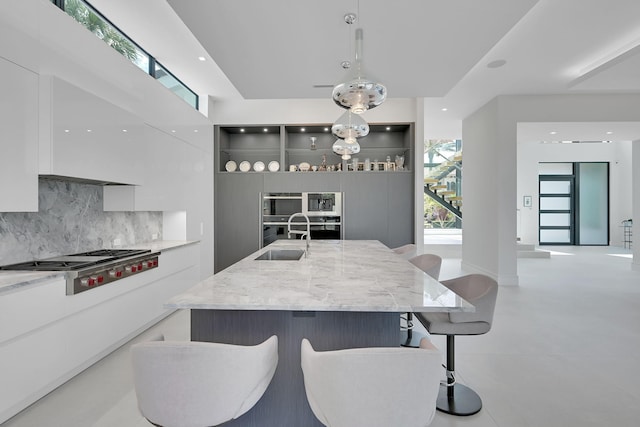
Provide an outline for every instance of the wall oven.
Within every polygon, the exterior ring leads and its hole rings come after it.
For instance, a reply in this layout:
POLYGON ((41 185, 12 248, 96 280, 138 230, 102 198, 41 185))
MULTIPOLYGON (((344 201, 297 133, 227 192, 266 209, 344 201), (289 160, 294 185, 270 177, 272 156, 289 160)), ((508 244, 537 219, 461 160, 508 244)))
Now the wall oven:
POLYGON ((307 192, 302 194, 302 212, 309 216, 341 216, 342 208, 342 193, 338 192, 307 192))
MULTIPOLYGON (((343 194, 339 192, 303 192, 299 193, 261 193, 262 208, 261 229, 261 243, 263 247, 279 239, 287 239, 288 218, 294 213, 302 212, 310 218, 311 240, 320 239, 338 240, 343 238, 344 232, 342 225, 342 208, 343 194)), ((298 216, 292 222, 298 224, 300 229, 306 228, 306 221, 304 217, 298 216)))

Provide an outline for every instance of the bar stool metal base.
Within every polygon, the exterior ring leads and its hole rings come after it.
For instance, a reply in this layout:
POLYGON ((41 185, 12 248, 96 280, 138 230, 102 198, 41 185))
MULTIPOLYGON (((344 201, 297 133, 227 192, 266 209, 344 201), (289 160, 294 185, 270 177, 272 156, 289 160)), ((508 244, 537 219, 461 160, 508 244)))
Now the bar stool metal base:
POLYGON ((420 344, 421 339, 426 337, 426 335, 417 332, 413 330, 400 330, 400 346, 407 347, 418 348, 420 344))
POLYGON ((451 387, 441 384, 436 406, 438 410, 452 415, 463 416, 468 416, 478 413, 482 407, 482 402, 478 394, 468 387, 461 384, 456 384, 451 387))
POLYGON ((406 320, 407 324, 407 328, 400 331, 400 346, 407 347, 418 348, 420 344, 421 339, 426 337, 426 335, 417 332, 413 330, 413 313, 409 312, 408 311, 406 320))

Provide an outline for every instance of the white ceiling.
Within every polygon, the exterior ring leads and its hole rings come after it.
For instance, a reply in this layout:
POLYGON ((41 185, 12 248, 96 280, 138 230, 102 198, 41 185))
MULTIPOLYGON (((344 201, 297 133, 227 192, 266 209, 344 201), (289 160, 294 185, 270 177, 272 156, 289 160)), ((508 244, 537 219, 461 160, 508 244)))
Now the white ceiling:
MULTIPOLYGON (((358 25, 364 29, 364 62, 368 73, 386 84, 390 98, 425 97, 426 136, 455 137, 461 120, 494 97, 501 94, 634 93, 640 93, 640 0, 459 0, 453 1, 415 0, 194 0, 89 0, 92 4, 198 93, 220 99, 243 97, 247 99, 330 98, 331 88, 314 88, 314 85, 333 85, 344 77, 340 62, 350 58, 349 44, 353 52, 352 28, 342 20, 346 12, 360 12, 358 25), (488 64, 498 60, 507 61, 502 67, 490 68, 488 64), (205 56, 206 62, 198 61, 197 56, 205 56)), ((614 123, 607 123, 592 132, 634 135, 625 124, 617 133, 614 123)))

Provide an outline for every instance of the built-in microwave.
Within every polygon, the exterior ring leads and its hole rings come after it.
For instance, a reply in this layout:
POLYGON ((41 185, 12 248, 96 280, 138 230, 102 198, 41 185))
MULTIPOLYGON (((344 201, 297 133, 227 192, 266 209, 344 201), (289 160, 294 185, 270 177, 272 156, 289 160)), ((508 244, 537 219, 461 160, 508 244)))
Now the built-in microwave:
POLYGON ((342 214, 342 193, 338 192, 304 192, 302 195, 302 212, 308 216, 336 216, 340 217, 342 214))
POLYGON ((288 220, 289 216, 295 213, 302 212, 302 193, 263 193, 262 196, 263 221, 267 222, 285 222, 288 220))

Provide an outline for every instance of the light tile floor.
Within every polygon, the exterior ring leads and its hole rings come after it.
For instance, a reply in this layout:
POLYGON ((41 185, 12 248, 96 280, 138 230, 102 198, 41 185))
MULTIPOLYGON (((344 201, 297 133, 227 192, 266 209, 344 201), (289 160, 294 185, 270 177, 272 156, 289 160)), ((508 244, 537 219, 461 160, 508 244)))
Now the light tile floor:
MULTIPOLYGON (((519 287, 500 287, 492 332, 481 336, 456 338, 457 379, 477 390, 483 399, 484 409, 475 416, 461 418, 438 413, 431 426, 437 427, 471 426, 476 427, 574 427, 606 426, 629 427, 640 425, 640 366, 637 355, 640 351, 640 271, 633 270, 630 258, 616 255, 629 255, 629 250, 610 247, 555 247, 551 259, 518 259, 519 287)), ((4 427, 62 426, 67 427, 140 427, 149 425, 138 413, 132 388, 128 344, 127 344, 7 422, 4 427)), ((131 342, 144 340, 160 331, 170 339, 188 339, 188 312, 177 312, 131 342)), ((441 278, 446 279, 461 274, 459 258, 446 258, 443 263, 441 278)), ((444 350, 444 337, 433 336, 434 343, 444 350)))

